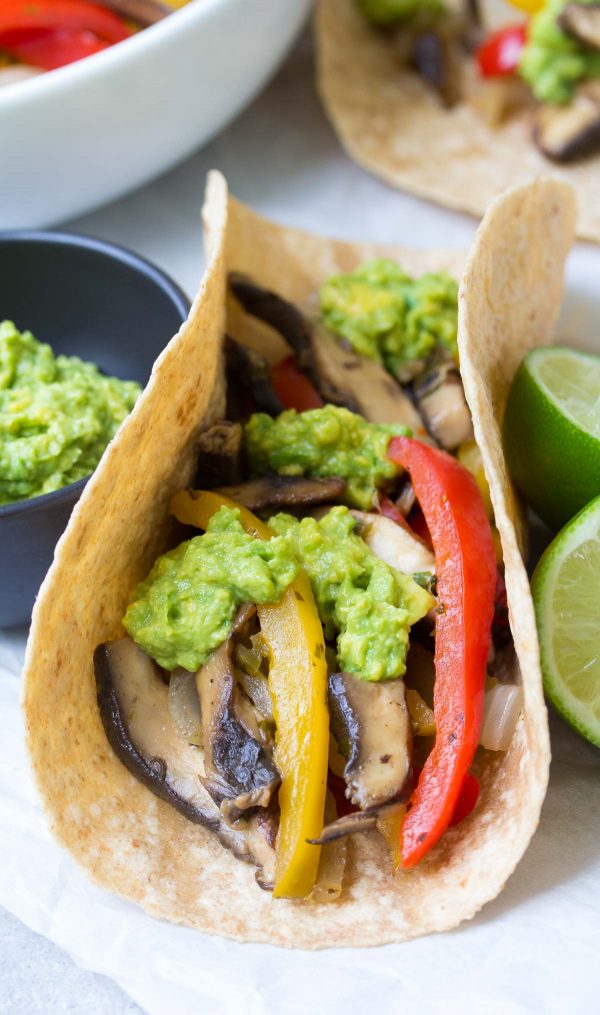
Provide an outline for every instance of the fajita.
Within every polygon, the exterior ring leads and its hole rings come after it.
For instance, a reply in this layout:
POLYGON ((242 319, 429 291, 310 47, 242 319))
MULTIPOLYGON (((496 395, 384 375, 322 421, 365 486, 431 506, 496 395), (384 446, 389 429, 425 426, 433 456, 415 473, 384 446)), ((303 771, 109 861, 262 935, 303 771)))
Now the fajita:
POLYGON ((449 207, 481 216, 495 196, 510 187, 550 173, 574 186, 579 202, 578 235, 600 242, 600 202, 597 181, 600 165, 600 6, 592 0, 506 0, 318 0, 315 17, 318 88, 327 113, 347 153, 361 165, 394 186, 449 207))
POLYGON ((525 349, 549 340, 559 308, 563 265, 572 237, 574 210, 569 188, 548 181, 513 191, 492 206, 469 258, 459 301, 458 349, 447 309, 462 258, 451 254, 368 248, 317 238, 270 224, 228 197, 224 180, 213 173, 204 210, 209 264, 189 320, 158 360, 150 384, 108 450, 74 516, 36 605, 27 655, 25 705, 32 765, 56 834, 95 880, 165 918, 224 936, 302 947, 379 944, 455 926, 500 891, 536 828, 547 780, 549 752, 532 605, 520 550, 524 530, 502 461, 498 423, 510 378, 525 349), (499 540, 512 634, 505 625, 490 518, 474 478, 453 454, 482 457, 499 540), (492 699, 523 706, 507 723, 489 718, 492 699))

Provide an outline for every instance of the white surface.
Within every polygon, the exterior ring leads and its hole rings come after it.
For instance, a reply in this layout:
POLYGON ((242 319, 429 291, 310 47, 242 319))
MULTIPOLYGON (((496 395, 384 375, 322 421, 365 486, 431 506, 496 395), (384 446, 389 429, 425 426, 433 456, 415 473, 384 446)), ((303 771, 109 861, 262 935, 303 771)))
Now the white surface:
MULTIPOLYGON (((81 966, 112 976, 151 1015, 326 1012, 335 1015, 358 1011, 502 1015, 523 1012, 567 1013, 598 1009, 595 969, 600 909, 600 755, 556 719, 552 719, 553 761, 550 788, 537 836, 503 894, 470 923, 449 934, 382 949, 305 953, 229 943, 151 920, 138 909, 91 886, 49 836, 27 773, 17 701, 23 634, 17 632, 0 638, 0 826, 2 838, 0 902, 28 925, 68 950, 81 966)), ((234 192, 261 210, 290 223, 347 237, 431 245, 467 245, 474 223, 391 191, 344 160, 314 99, 308 49, 304 43, 263 98, 205 152, 137 195, 74 224, 77 229, 126 243, 158 262, 192 294, 201 272, 198 218, 206 170, 216 165, 227 174, 234 192)), ((576 340, 596 338, 600 299, 597 289, 600 249, 580 247, 572 259, 562 335, 576 340)), ((112 998, 91 1009, 78 996, 70 998, 74 1012, 126 1012, 112 998)))
POLYGON ((146 182, 187 156, 216 133, 253 98, 286 54, 308 12, 309 0, 195 0, 189 6, 123 42, 76 64, 0 89, 0 228, 39 227, 82 212, 146 182))
POLYGON ((79 968, 62 949, 45 938, 34 933, 5 910, 0 909, 0 1011, 16 1015, 52 1015, 85 1011, 87 1015, 105 1013, 112 1015, 140 1015, 141 1010, 112 979, 79 968))

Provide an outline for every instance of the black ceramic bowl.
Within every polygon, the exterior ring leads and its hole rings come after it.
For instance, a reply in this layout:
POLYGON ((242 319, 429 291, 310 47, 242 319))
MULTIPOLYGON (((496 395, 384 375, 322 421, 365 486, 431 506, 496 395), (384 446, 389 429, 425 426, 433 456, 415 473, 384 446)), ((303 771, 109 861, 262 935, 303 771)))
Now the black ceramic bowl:
MULTIPOLYGON (((186 318, 190 303, 175 283, 159 269, 131 252, 99 240, 73 234, 22 231, 0 233, 0 320, 11 319, 20 330, 31 330, 38 340, 49 343, 56 353, 75 355, 97 364, 104 373, 146 384, 155 359, 186 318)), ((53 493, 0 507, 0 627, 27 622, 40 585, 51 562, 54 549, 87 480, 83 479, 53 493)))

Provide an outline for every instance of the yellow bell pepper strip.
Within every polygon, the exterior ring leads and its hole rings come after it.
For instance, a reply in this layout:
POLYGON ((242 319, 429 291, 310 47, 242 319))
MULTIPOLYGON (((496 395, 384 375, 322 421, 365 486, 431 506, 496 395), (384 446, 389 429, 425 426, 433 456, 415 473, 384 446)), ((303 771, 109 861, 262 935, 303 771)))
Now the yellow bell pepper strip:
POLYGON ((282 778, 279 798, 281 817, 277 843, 274 897, 305 898, 316 882, 320 851, 306 841, 322 833, 327 774, 329 738, 329 718, 326 703, 327 672, 323 634, 308 578, 301 572, 279 604, 257 607, 262 634, 270 653, 269 683, 276 726, 276 744, 275 761, 282 778))
MULTIPOLYGON (((327 671, 323 633, 308 578, 301 572, 277 604, 257 607, 262 636, 269 649, 270 662, 268 679, 276 725, 276 743, 275 760, 282 779, 279 794, 281 816, 276 849, 274 897, 304 898, 310 894, 316 882, 321 848, 308 843, 308 839, 319 838, 322 832, 327 778, 329 746, 329 719, 327 707, 327 671)), ((223 506, 237 508, 245 530, 264 540, 273 536, 268 527, 248 510, 226 497, 211 491, 190 491, 177 494, 171 502, 170 511, 182 523, 205 529, 211 516, 223 506)))
POLYGON ((456 453, 459 460, 474 477, 483 500, 485 507, 486 513, 490 521, 493 522, 494 514, 489 487, 485 473, 480 449, 474 439, 462 442, 456 453))
POLYGON ((529 14, 534 14, 541 10, 546 4, 547 0, 508 0, 508 3, 512 6, 529 14))
POLYGON ((399 870, 402 864, 402 830, 407 810, 406 804, 393 813, 379 819, 377 823, 377 827, 379 831, 384 838, 390 854, 393 872, 399 870))
POLYGON ((411 721, 414 736, 430 737, 435 735, 436 730, 433 710, 428 706, 417 690, 410 688, 406 688, 406 701, 411 721))

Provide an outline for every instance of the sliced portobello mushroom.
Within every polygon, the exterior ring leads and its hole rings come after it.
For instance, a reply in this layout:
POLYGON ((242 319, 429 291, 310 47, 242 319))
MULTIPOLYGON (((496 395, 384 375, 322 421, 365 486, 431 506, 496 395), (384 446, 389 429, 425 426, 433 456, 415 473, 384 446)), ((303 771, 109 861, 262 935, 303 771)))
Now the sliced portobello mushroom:
POLYGON ((465 17, 468 23, 478 28, 483 27, 483 23, 480 0, 465 0, 464 7, 465 17))
POLYGON ((600 2, 588 3, 568 2, 562 10, 557 19, 558 26, 567 34, 594 50, 600 50, 600 2))
POLYGON ((435 365, 414 383, 414 392, 416 401, 428 431, 446 450, 454 450, 463 442, 473 438, 473 431, 471 415, 465 399, 462 381, 454 363, 450 361, 435 365))
POLYGON ((317 478, 280 476, 276 474, 270 474, 236 486, 223 487, 218 491, 255 512, 270 509, 292 509, 340 500, 345 491, 347 482, 339 477, 317 478))
MULTIPOLYGON (((379 363, 367 357, 358 355, 346 344, 332 336, 320 323, 312 325, 311 366, 305 370, 319 391, 324 401, 345 406, 373 423, 398 423, 410 427, 415 433, 424 432, 423 421, 413 403, 396 379, 379 363)), ((422 364, 418 364, 418 371, 422 370, 422 364)))
POLYGON ((410 63, 424 81, 435 90, 446 107, 451 108, 460 100, 462 91, 461 84, 460 60, 456 50, 456 43, 449 33, 431 28, 416 36, 412 45, 410 63))
POLYGON ((564 106, 541 104, 535 116, 533 130, 533 138, 538 147, 547 158, 560 163, 566 163, 590 155, 600 147, 600 86, 598 82, 593 82, 579 88, 571 102, 564 106))
POLYGON ((220 808, 221 813, 228 824, 233 825, 243 817, 247 816, 247 812, 259 808, 264 809, 268 807, 272 801, 272 791, 270 786, 250 790, 246 793, 241 793, 234 799, 224 799, 221 801, 220 808))
POLYGON ((404 807, 404 800, 400 800, 391 803, 373 807, 366 811, 356 811, 346 815, 326 825, 319 839, 307 840, 313 844, 324 845, 346 836, 373 829, 378 826, 378 822, 404 807))
POLYGON ((243 429, 241 424, 226 420, 216 423, 199 436, 197 446, 197 469, 196 476, 198 484, 203 488, 210 489, 221 486, 239 483, 243 475, 243 429))
MULTIPOLYGON (((261 727, 251 704, 238 688, 232 660, 233 634, 211 655, 206 663, 197 673, 196 680, 201 708, 205 774, 203 783, 217 804, 227 799, 236 810, 242 811, 251 806, 267 806, 281 779, 272 758, 268 736, 261 727)), ((235 624, 238 628, 250 614, 243 607, 235 624)), ((228 805, 225 810, 230 817, 235 811, 228 805)))
POLYGON ((374 555, 397 570, 407 574, 427 573, 432 575, 435 570, 434 554, 422 540, 397 524, 390 518, 370 512, 352 510, 352 514, 356 521, 356 530, 374 555))
POLYGON ((260 287, 247 277, 232 273, 229 278, 232 291, 247 312, 275 328, 294 353, 299 369, 308 376, 325 402, 343 406, 375 423, 400 423, 410 427, 416 432, 423 431, 423 422, 410 399, 398 384, 379 363, 359 355, 334 337, 320 323, 313 323, 293 304, 275 293, 260 287))
POLYGON ((277 802, 272 801, 268 808, 257 809, 248 820, 249 845, 253 852, 260 862, 256 875, 256 880, 260 887, 266 890, 274 889, 275 874, 276 840, 279 827, 280 810, 277 802))
POLYGON ((444 12, 420 10, 408 22, 400 24, 394 31, 395 48, 398 58, 403 65, 411 67, 438 95, 444 105, 451 107, 461 100, 463 93, 463 73, 464 53, 474 51, 481 41, 481 22, 478 3, 466 0, 460 9, 448 8, 444 12))
POLYGON ((421 373, 424 365, 422 361, 414 361, 406 366, 406 377, 395 379, 379 362, 359 355, 337 342, 326 333, 329 340, 339 352, 337 359, 337 367, 340 379, 355 400, 360 414, 371 422, 388 424, 397 423, 410 427, 414 433, 425 434, 424 421, 411 398, 399 381, 408 383, 416 373, 421 373))
POLYGON ((224 846, 240 859, 257 865, 262 880, 271 881, 274 867, 274 851, 260 831, 255 820, 240 822, 233 828, 227 824, 215 803, 201 783, 202 753, 177 733, 169 718, 168 699, 168 686, 159 667, 128 637, 98 646, 94 654, 94 663, 99 711, 108 741, 118 758, 133 775, 158 797, 173 806, 189 820, 210 829, 224 846))
POLYGON ((225 349, 227 384, 228 416, 231 392, 237 393, 239 402, 246 403, 247 412, 243 410, 242 417, 254 411, 264 412, 272 416, 277 416, 283 411, 284 407, 274 390, 271 379, 267 359, 257 351, 243 345, 227 334, 225 340, 225 349), (246 397, 239 399, 240 393, 246 397))
POLYGON ((329 823, 315 843, 324 844, 345 836, 376 828, 379 821, 393 813, 403 806, 410 792, 411 758, 411 727, 405 700, 404 682, 399 679, 377 683, 370 683, 348 673, 334 673, 329 676, 328 689, 331 729, 341 754, 347 759, 344 774, 347 788, 346 794, 359 810, 329 823))
POLYGON ((330 714, 331 731, 346 762, 344 773, 347 797, 363 811, 370 811, 405 799, 410 779, 411 767, 411 725, 406 705, 404 684, 401 679, 373 682, 363 680, 352 674, 341 672, 329 674, 328 682, 328 699, 330 714))

